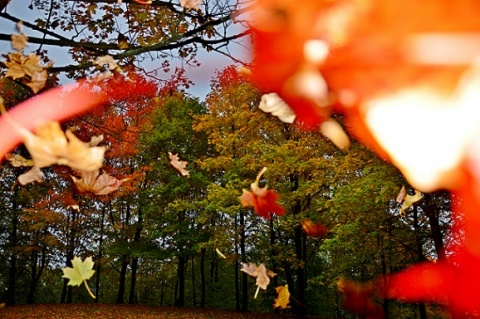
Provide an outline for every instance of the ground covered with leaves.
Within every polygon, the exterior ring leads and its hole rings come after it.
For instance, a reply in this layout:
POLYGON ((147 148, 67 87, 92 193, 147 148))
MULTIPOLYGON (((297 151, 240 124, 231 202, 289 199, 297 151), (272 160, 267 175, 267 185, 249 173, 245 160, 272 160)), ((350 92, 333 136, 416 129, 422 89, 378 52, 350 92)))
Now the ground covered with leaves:
POLYGON ((136 318, 145 319, 191 319, 228 319, 232 318, 239 319, 258 319, 262 318, 292 319, 297 317, 291 314, 263 313, 251 312, 241 313, 232 311, 213 309, 187 308, 163 307, 132 305, 94 304, 46 304, 40 305, 30 305, 8 306, 0 309, 0 318, 5 319, 33 319, 37 318, 48 319, 72 319, 91 318, 106 319, 110 318, 121 319, 132 319, 136 318))

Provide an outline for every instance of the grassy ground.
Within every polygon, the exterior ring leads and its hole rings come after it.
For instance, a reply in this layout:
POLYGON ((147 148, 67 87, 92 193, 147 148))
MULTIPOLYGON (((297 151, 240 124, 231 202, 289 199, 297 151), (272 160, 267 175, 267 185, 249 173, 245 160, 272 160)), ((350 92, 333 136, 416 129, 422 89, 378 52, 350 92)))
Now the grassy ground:
POLYGON ((194 319, 292 319, 297 317, 291 315, 284 314, 246 313, 240 313, 231 311, 215 310, 210 309, 161 307, 154 307, 134 305, 91 304, 47 305, 30 305, 8 306, 0 309, 0 319, 7 319, 92 319, 194 319))

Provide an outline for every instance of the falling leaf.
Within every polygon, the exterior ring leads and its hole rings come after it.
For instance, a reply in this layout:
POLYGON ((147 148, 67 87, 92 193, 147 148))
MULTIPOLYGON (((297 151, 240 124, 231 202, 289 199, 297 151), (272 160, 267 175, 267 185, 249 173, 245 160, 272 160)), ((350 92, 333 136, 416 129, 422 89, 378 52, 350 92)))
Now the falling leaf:
POLYGON ((14 154, 8 153, 10 154, 6 154, 5 157, 10 163, 13 167, 23 167, 27 166, 27 167, 35 165, 34 164, 34 163, 31 159, 27 159, 22 156, 18 154, 14 154))
POLYGON ((186 9, 189 10, 199 10, 202 2, 202 0, 179 0, 181 6, 186 9))
POLYGON ((119 66, 113 57, 109 55, 106 55, 104 56, 99 57, 95 60, 94 60, 93 64, 102 67, 107 64, 107 68, 110 70, 116 70, 121 68, 119 66))
POLYGON ((25 185, 35 181, 40 183, 43 182, 44 177, 45 177, 43 173, 39 167, 33 166, 29 171, 25 173, 20 175, 18 178, 18 180, 21 185, 25 185))
POLYGON ((81 171, 91 171, 99 169, 102 165, 105 148, 101 147, 90 147, 85 143, 79 140, 69 129, 65 133, 61 130, 59 122, 52 122, 41 127, 33 134, 27 130, 20 128, 21 132, 24 137, 24 143, 31 155, 36 167, 46 167, 54 164, 67 165, 74 169, 81 171))
POLYGON ((282 122, 289 123, 293 123, 295 119, 295 114, 291 108, 275 93, 271 93, 262 95, 261 100, 259 107, 263 112, 270 113, 275 116, 279 118, 282 122))
POLYGON ((173 155, 171 152, 168 152, 170 163, 182 176, 189 176, 189 171, 188 171, 185 169, 187 165, 188 162, 179 160, 178 154, 173 155))
POLYGON ((277 275, 272 271, 266 268, 264 264, 257 265, 253 263, 242 263, 242 267, 240 270, 246 273, 251 276, 256 278, 256 283, 257 287, 258 287, 254 298, 256 298, 258 293, 259 288, 266 290, 269 283, 270 283, 270 279, 277 275))
POLYGON ((290 301, 290 293, 288 289, 288 284, 285 284, 285 286, 281 286, 275 287, 275 289, 278 295, 279 296, 275 299, 274 308, 278 308, 279 307, 283 309, 287 309, 290 301))
POLYGON ((403 202, 405 198, 406 194, 407 196, 406 190, 404 186, 402 186, 402 187, 398 195, 397 194, 396 202, 399 203, 403 202))
POLYGON ((422 199, 422 194, 420 191, 416 190, 415 191, 415 195, 406 195, 405 199, 401 208, 400 209, 400 214, 404 213, 406 210, 414 204, 422 199))
POLYGON ((107 195, 117 190, 123 182, 128 179, 120 180, 105 173, 100 174, 99 170, 94 171, 81 171, 80 174, 81 177, 79 178, 72 176, 71 177, 76 187, 79 192, 88 192, 92 193, 96 195, 107 195))
POLYGON ((90 147, 94 147, 98 146, 99 143, 103 141, 104 137, 102 133, 101 135, 96 136, 92 136, 90 140, 87 144, 90 147))
POLYGON ((320 223, 315 223, 310 220, 306 219, 308 220, 303 220, 301 223, 302 228, 304 231, 308 236, 317 237, 321 237, 325 235, 326 233, 326 228, 324 224, 320 223))
POLYGON ((72 262, 72 267, 61 268, 64 274, 62 278, 70 279, 67 285, 74 286, 80 286, 83 282, 88 291, 92 298, 97 298, 93 294, 88 286, 86 281, 92 277, 95 272, 93 269, 94 264, 92 258, 93 257, 87 257, 83 262, 80 258, 75 256, 72 262))
POLYGON ((28 43, 28 39, 26 35, 22 34, 12 34, 11 39, 12 44, 12 48, 18 51, 22 51, 26 46, 28 43))
POLYGON ((350 140, 348 136, 342 127, 339 123, 332 119, 328 119, 320 124, 320 130, 323 136, 324 136, 331 140, 339 149, 344 150, 348 148, 350 144, 350 140))
POLYGON ((221 258, 226 259, 228 258, 217 248, 216 249, 215 248, 216 252, 221 258))
POLYGON ((372 283, 364 284, 360 284, 347 280, 343 278, 340 278, 337 283, 338 289, 345 297, 344 302, 344 307, 349 310, 359 314, 367 318, 383 318, 381 308, 376 304, 372 301, 374 296, 376 292, 376 287, 372 283))
POLYGON ((42 89, 44 88, 48 77, 48 74, 46 70, 42 70, 41 72, 34 72, 31 77, 30 80, 26 81, 26 85, 31 89, 33 93, 37 93, 42 89))
POLYGON ((280 196, 273 190, 268 190, 266 185, 264 188, 260 188, 258 184, 261 177, 267 169, 265 166, 258 175, 255 182, 251 184, 251 188, 252 192, 248 191, 244 189, 240 200, 243 207, 253 207, 257 214, 265 218, 269 218, 271 213, 279 215, 283 215, 285 211, 284 207, 280 206, 276 202, 280 196))

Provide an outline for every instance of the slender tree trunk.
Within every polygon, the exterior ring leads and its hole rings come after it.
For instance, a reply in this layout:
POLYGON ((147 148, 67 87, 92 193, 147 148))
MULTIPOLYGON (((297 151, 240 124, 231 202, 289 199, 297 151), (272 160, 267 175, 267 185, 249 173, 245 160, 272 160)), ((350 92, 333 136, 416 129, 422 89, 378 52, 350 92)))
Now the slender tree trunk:
MULTIPOLYGON (((129 297, 129 304, 133 304, 137 303, 136 284, 137 273, 138 267, 138 257, 133 257, 132 262, 131 277, 131 281, 129 297)), ((138 221, 137 221, 135 233, 134 238, 134 243, 138 243, 140 241, 141 235, 143 228, 143 215, 141 207, 138 210, 138 221)))
MULTIPOLYGON (((245 213, 242 209, 240 212, 240 247, 241 261, 246 264, 246 244, 245 217, 245 213)), ((242 280, 242 298, 241 311, 245 312, 248 311, 248 278, 246 272, 241 272, 242 280)))
POLYGON ((191 261, 192 283, 192 293, 193 307, 196 307, 196 288, 195 271, 195 257, 194 259, 192 255, 191 261))
MULTIPOLYGON (((69 212, 70 213, 67 218, 67 223, 69 231, 68 238, 67 250, 66 259, 66 267, 72 267, 72 261, 74 257, 74 249, 77 229, 76 231, 76 212, 74 209, 70 209, 69 212)), ((63 287, 62 292, 61 299, 61 303, 72 303, 73 299, 72 286, 67 286, 69 279, 64 279, 63 287)))
POLYGON ((138 257, 134 257, 132 258, 131 271, 131 277, 130 288, 128 304, 136 304, 137 302, 136 285, 136 281, 138 265, 138 257))
POLYGON ((297 303, 294 309, 296 314, 300 316, 306 315, 306 304, 305 300, 306 284, 305 263, 306 263, 304 251, 304 234, 300 225, 295 228, 295 246, 297 261, 300 263, 296 269, 296 295, 297 303))
MULTIPOLYGON (((236 311, 241 311, 241 304, 240 283, 240 278, 239 263, 235 261, 234 266, 235 288, 235 307, 236 311)), ((234 242, 235 248, 235 252, 238 256, 240 254, 239 247, 240 247, 237 234, 238 234, 238 222, 239 216, 236 215, 234 219, 234 231, 235 237, 234 242)))
MULTIPOLYGON (((417 248, 417 258, 418 262, 421 262, 425 260, 425 258, 423 252, 423 247, 422 236, 420 236, 420 227, 418 219, 418 207, 416 204, 413 209, 413 224, 415 233, 415 237, 417 248)), ((424 302, 420 302, 418 303, 418 307, 420 318, 421 319, 427 319, 426 306, 424 302)))
POLYGON ((201 250, 200 263, 200 274, 201 288, 201 292, 200 307, 203 308, 205 307, 206 299, 206 289, 205 270, 205 262, 206 248, 202 248, 201 250))
POLYGON ((175 305, 179 307, 183 307, 185 304, 185 270, 186 266, 187 258, 183 256, 179 256, 178 259, 177 269, 178 291, 177 299, 176 300, 175 305))
POLYGON ((98 303, 100 298, 100 285, 101 265, 103 254, 103 239, 104 231, 105 217, 106 205, 104 205, 102 209, 100 224, 99 245, 98 259, 96 273, 95 291, 96 297, 94 301, 96 303, 98 303))
POLYGON ((116 304, 122 304, 124 303, 124 299, 126 283, 126 279, 127 269, 129 264, 129 260, 128 256, 124 255, 123 257, 122 255, 122 261, 120 274, 120 278, 118 291, 117 295, 116 304))
POLYGON ((39 281, 43 272, 44 268, 46 264, 46 248, 44 245, 41 252, 41 257, 39 261, 38 252, 34 252, 32 255, 32 266, 31 279, 29 289, 27 296, 27 304, 34 304, 36 301, 36 293, 39 281))
POLYGON ((428 218, 431 231, 431 235, 434 242, 434 244, 439 260, 444 260, 446 257, 444 249, 443 234, 442 234, 437 210, 433 202, 432 194, 425 193, 424 196, 425 205, 424 206, 424 211, 428 218))
POLYGON ((17 192, 15 189, 13 204, 12 205, 12 211, 13 215, 12 220, 12 230, 10 236, 10 241, 11 253, 9 267, 9 272, 7 292, 6 303, 9 305, 14 305, 16 302, 16 287, 17 267, 17 263, 16 248, 18 244, 18 224, 19 222, 17 209, 18 209, 16 200, 17 192))

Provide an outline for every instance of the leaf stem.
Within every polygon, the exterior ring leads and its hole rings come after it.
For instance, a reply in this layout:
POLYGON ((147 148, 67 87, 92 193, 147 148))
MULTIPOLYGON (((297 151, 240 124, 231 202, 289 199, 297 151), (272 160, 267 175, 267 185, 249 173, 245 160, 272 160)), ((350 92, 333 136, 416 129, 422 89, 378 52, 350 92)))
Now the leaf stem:
POLYGON ((260 286, 257 286, 256 293, 255 291, 254 299, 256 299, 258 295, 260 288, 260 286))
POLYGON ((93 299, 96 299, 96 297, 92 292, 89 287, 86 280, 83 281, 88 292, 93 299))

